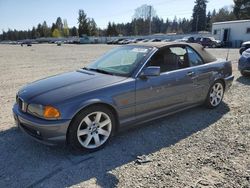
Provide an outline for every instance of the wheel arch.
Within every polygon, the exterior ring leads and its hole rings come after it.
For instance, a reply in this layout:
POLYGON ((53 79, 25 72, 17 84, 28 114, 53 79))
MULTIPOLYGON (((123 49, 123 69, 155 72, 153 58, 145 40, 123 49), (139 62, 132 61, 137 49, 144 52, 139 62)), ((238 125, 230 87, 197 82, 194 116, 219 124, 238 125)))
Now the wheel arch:
MULTIPOLYGON (((224 79, 222 78, 217 78, 219 79, 215 79, 213 83, 218 82, 218 81, 222 82, 224 91, 225 91, 226 87, 226 83, 224 79)), ((212 83, 212 85, 213 85, 213 84, 212 83)))
POLYGON ((119 129, 120 124, 119 120, 119 116, 117 111, 114 106, 111 105, 104 102, 99 101, 97 102, 96 100, 96 102, 88 104, 79 109, 74 115, 70 122, 70 123, 67 129, 66 138, 66 142, 68 142, 68 137, 69 129, 71 125, 71 124, 79 113, 88 108, 94 106, 102 106, 107 108, 112 111, 112 112, 114 115, 116 125, 115 128, 114 133, 116 133, 119 129))

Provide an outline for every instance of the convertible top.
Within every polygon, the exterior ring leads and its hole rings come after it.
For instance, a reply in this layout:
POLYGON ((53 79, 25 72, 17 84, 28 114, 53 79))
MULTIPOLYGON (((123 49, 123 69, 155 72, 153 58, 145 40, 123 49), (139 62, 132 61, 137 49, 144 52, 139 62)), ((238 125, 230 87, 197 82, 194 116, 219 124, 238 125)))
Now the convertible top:
POLYGON ((154 47, 159 49, 168 47, 173 46, 188 46, 194 49, 203 59, 205 63, 207 63, 211 62, 216 61, 216 58, 212 55, 206 50, 204 48, 202 45, 196 43, 192 43, 176 42, 147 42, 143 43, 139 43, 135 44, 132 45, 141 46, 154 47))

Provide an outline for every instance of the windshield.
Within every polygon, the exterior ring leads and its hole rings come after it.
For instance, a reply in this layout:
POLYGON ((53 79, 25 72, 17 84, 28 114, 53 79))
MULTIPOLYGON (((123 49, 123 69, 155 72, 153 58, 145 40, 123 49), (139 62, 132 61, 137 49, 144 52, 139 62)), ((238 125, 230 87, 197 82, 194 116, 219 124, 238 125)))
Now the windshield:
POLYGON ((103 73, 124 76, 129 76, 137 66, 147 55, 150 51, 151 51, 152 47, 132 46, 125 46, 117 48, 116 48, 112 50, 103 56, 99 59, 87 66, 86 69, 103 73))

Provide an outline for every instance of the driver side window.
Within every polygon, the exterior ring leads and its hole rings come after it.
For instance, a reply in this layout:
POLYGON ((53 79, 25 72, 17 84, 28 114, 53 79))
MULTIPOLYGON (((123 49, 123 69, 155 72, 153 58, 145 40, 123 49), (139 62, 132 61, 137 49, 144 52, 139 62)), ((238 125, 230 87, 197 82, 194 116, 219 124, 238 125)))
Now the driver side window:
POLYGON ((186 48, 181 46, 172 46, 174 47, 169 47, 162 49, 161 49, 157 52, 153 56, 149 62, 147 66, 159 66, 161 70, 161 73, 172 71, 188 67, 189 65, 188 60, 188 56, 186 48))

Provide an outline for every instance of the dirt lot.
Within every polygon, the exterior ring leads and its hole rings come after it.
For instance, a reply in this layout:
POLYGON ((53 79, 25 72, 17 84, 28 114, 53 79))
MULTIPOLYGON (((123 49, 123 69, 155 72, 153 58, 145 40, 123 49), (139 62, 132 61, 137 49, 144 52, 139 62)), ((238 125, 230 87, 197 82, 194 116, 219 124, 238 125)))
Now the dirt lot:
MULTIPOLYGON (((234 69, 235 81, 230 91, 225 95, 224 102, 220 107, 214 110, 209 110, 203 107, 194 108, 144 125, 122 133, 113 138, 109 145, 102 150, 91 154, 84 154, 74 153, 65 146, 49 147, 35 142, 20 132, 15 126, 11 109, 15 99, 16 92, 24 85, 35 80, 52 75, 81 68, 86 64, 113 47, 105 45, 63 45, 59 47, 52 45, 35 45, 28 47, 0 45, 0 128, 0 187, 133 187, 250 187, 250 82, 250 78, 242 78, 236 68, 236 62, 239 56, 236 49, 230 50, 229 59, 234 62, 234 69), (150 160, 146 163, 140 164, 136 163, 137 156, 143 156, 150 160)), ((222 49, 209 49, 215 56, 225 58, 228 50, 222 49)))

